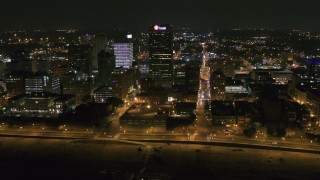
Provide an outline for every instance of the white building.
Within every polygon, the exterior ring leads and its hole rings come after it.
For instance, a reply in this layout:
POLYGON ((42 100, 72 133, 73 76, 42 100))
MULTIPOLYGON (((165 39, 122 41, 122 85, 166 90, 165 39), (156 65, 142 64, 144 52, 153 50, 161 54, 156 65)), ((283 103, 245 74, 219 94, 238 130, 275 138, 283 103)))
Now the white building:
POLYGON ((122 67, 126 69, 128 69, 132 67, 133 57, 133 43, 114 43, 114 53, 116 61, 116 67, 122 67))

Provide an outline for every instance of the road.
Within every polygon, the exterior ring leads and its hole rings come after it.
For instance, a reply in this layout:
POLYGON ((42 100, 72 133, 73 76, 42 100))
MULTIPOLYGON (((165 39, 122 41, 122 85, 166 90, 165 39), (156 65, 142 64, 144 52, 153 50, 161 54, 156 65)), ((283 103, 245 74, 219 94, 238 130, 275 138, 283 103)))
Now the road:
POLYGON ((121 130, 119 123, 119 118, 131 107, 131 104, 118 108, 115 114, 107 118, 106 122, 113 122, 103 130, 98 130, 93 127, 89 129, 70 129, 66 126, 62 126, 59 130, 40 127, 19 127, 9 128, 4 125, 6 124, 1 124, 0 131, 0 136, 5 137, 21 137, 25 138, 27 137, 50 138, 68 138, 91 139, 108 140, 112 139, 117 140, 123 140, 140 141, 153 140, 177 142, 197 143, 213 143, 212 146, 216 143, 232 145, 238 146, 240 144, 261 146, 276 147, 297 149, 316 150, 320 149, 319 144, 312 142, 312 143, 306 139, 302 138, 299 141, 288 138, 284 140, 278 139, 277 140, 260 137, 250 139, 239 135, 226 135, 222 130, 219 134, 216 130, 215 134, 209 133, 213 130, 208 130, 205 118, 205 115, 198 115, 198 120, 194 126, 187 127, 170 132, 155 133, 151 132, 136 132, 132 133, 121 130))
POLYGON ((95 139, 100 140, 112 140, 116 139, 119 140, 149 142, 158 142, 163 143, 168 142, 175 143, 179 143, 198 144, 226 146, 258 148, 266 148, 264 147, 275 148, 288 149, 292 151, 302 152, 299 150, 314 150, 320 152, 320 148, 319 144, 315 143, 309 143, 293 142, 285 140, 275 141, 271 140, 259 139, 251 139, 244 137, 235 136, 215 137, 208 136, 204 134, 178 133, 176 132, 172 133, 168 132, 162 133, 118 133, 117 138, 114 136, 107 136, 99 132, 93 133, 93 132, 51 131, 42 131, 12 130, 0 130, 0 137, 12 137, 31 138, 66 139, 86 139, 91 140, 95 139))

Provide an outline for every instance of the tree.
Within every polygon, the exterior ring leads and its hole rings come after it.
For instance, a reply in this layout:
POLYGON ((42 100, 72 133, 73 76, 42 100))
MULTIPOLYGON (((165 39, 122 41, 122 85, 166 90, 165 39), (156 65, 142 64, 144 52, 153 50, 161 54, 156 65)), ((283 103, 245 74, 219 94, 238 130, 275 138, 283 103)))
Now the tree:
POLYGON ((275 131, 273 126, 268 126, 267 129, 267 134, 270 136, 274 136, 275 135, 275 131))
POLYGON ((269 136, 276 137, 284 137, 286 134, 286 128, 281 125, 278 125, 274 126, 268 126, 267 129, 267 133, 269 136))
POLYGON ((257 132, 256 128, 252 126, 243 130, 243 134, 247 137, 251 138, 255 136, 257 132))
POLYGON ((286 128, 284 127, 279 126, 275 128, 276 133, 277 137, 284 137, 286 134, 286 128))

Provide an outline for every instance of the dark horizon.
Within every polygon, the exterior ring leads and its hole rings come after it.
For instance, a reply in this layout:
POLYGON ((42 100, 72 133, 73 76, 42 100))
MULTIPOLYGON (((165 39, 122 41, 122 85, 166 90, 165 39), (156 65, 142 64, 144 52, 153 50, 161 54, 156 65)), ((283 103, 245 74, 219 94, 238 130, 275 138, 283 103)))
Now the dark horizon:
POLYGON ((147 31, 149 25, 156 23, 165 23, 172 24, 177 27, 187 27, 201 29, 201 30, 210 29, 255 28, 277 29, 281 30, 298 29, 313 31, 320 31, 319 17, 317 8, 320 6, 320 2, 309 0, 302 1, 292 0, 284 0, 280 2, 273 0, 264 0, 257 2, 253 0, 244 0, 240 2, 236 0, 200 0, 195 3, 191 3, 180 0, 171 1, 167 0, 159 0, 157 4, 146 0, 140 0, 139 2, 121 1, 110 2, 110 1, 103 2, 98 0, 94 0, 89 2, 82 0, 74 2, 60 0, 45 2, 34 0, 20 2, 4 0, 0 14, 3 18, 0 30, 15 30, 22 29, 31 30, 35 29, 50 30, 65 28, 66 29, 93 30, 98 31, 116 28, 124 28, 131 31, 147 31))

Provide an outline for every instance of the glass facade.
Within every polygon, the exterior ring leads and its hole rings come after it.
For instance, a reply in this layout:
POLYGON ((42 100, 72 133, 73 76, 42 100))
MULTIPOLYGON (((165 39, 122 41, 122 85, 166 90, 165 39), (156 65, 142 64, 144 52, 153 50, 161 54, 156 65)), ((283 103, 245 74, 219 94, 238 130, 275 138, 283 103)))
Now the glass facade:
POLYGON ((154 81, 156 86, 159 86, 168 88, 172 87, 173 81, 173 64, 172 60, 173 52, 172 44, 173 38, 172 26, 168 25, 151 25, 149 32, 149 46, 150 68, 150 73, 151 77, 154 81))

